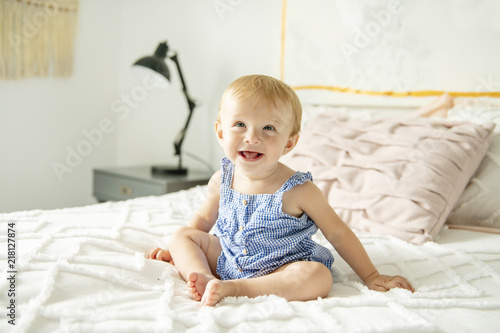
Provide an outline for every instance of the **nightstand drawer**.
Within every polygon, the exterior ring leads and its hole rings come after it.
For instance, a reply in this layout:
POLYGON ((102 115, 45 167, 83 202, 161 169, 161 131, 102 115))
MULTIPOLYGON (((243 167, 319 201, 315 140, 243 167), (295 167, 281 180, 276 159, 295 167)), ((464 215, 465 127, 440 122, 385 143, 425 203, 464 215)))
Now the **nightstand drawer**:
POLYGON ((111 200, 124 200, 143 196, 156 195, 161 195, 166 193, 165 187, 158 184, 141 182, 114 176, 95 173, 94 178, 94 195, 102 201, 111 200))
POLYGON ((211 177, 207 173, 194 170, 189 170, 188 175, 156 175, 151 172, 151 167, 147 166, 139 166, 137 167, 126 167, 102 169, 93 169, 93 194, 96 199, 101 202, 106 201, 113 201, 130 199, 143 196, 157 195, 161 195, 190 188, 199 185, 206 185, 211 177))

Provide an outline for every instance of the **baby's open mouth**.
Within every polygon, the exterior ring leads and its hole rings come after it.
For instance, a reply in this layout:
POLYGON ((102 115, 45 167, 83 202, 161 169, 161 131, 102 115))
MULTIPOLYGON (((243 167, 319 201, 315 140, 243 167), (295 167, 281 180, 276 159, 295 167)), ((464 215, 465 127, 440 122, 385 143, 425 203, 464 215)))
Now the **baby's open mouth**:
POLYGON ((262 155, 263 157, 263 154, 258 152, 250 151, 239 151, 239 155, 246 159, 254 159, 252 160, 259 159, 262 155))

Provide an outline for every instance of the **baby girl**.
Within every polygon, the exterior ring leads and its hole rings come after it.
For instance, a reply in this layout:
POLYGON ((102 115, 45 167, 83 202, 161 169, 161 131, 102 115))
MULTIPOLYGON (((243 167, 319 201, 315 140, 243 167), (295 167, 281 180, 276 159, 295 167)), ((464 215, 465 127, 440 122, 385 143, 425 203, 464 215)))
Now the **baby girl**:
POLYGON ((311 239, 319 228, 338 253, 371 290, 386 291, 392 288, 403 288, 414 292, 410 283, 403 277, 381 275, 373 265, 360 241, 347 225, 341 220, 312 180, 311 174, 293 170, 280 162, 280 158, 295 147, 299 138, 302 109, 298 97, 290 87, 277 79, 262 75, 250 75, 239 78, 229 85, 222 97, 215 127, 217 138, 225 153, 220 170, 213 175, 208 184, 207 198, 188 224, 173 235, 168 249, 155 248, 148 253, 148 258, 166 261, 176 266, 181 276, 187 283, 192 298, 208 306, 213 306, 226 296, 244 296, 253 297, 272 294, 280 296, 290 301, 305 301, 327 296, 332 286, 332 275, 330 269, 334 259, 331 252, 311 239), (214 234, 209 233, 214 227, 214 234))

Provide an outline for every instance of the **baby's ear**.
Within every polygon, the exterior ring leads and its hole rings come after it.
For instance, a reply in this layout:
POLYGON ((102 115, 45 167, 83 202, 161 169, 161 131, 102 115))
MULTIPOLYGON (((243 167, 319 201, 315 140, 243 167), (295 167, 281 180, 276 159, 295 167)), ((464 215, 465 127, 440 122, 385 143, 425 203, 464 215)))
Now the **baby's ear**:
POLYGON ((293 149, 296 145, 300 136, 299 134, 295 134, 295 135, 289 137, 289 138, 283 151, 282 155, 285 155, 293 149))
POLYGON ((223 139, 223 132, 221 123, 219 121, 215 121, 215 130, 217 138, 218 141, 220 145, 222 145, 223 139))

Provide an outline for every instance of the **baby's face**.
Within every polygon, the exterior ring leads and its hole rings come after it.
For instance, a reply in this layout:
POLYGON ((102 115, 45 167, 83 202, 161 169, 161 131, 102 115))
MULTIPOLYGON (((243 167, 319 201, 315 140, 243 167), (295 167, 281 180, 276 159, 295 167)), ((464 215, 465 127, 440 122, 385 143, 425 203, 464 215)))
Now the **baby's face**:
POLYGON ((280 102, 275 104, 263 102, 255 103, 253 99, 240 100, 228 95, 222 105, 220 116, 220 122, 216 122, 216 131, 219 142, 223 148, 226 155, 235 165, 239 166, 248 172, 264 172, 269 169, 274 169, 280 157, 295 146, 297 136, 290 137, 294 122, 293 113, 291 107, 280 102))

